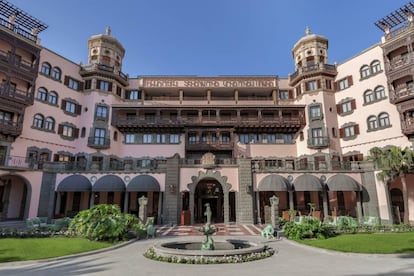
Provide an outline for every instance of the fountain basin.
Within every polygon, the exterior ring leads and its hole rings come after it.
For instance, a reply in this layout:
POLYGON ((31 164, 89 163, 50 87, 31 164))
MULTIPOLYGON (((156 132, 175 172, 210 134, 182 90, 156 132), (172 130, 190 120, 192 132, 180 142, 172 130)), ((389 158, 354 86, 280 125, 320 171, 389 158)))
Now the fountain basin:
POLYGON ((239 256, 250 255, 254 253, 260 253, 264 252, 267 248, 265 245, 243 240, 228 239, 226 240, 220 240, 214 241, 215 250, 201 250, 202 242, 196 242, 185 240, 179 240, 167 242, 159 243, 155 244, 153 248, 155 252, 158 256, 169 257, 202 257, 206 258, 239 256))

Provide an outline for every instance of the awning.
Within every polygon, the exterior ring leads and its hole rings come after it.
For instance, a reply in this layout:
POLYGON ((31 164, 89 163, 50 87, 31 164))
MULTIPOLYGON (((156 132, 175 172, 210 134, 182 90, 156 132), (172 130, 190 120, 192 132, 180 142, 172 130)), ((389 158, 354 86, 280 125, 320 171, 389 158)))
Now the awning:
POLYGON ((92 191, 97 192, 122 191, 125 191, 125 185, 121 178, 117 176, 113 175, 107 175, 100 178, 96 181, 92 187, 92 191))
POLYGON ((156 192, 160 191, 160 186, 158 182, 154 177, 147 175, 141 175, 133 178, 128 184, 126 188, 127 191, 144 192, 148 192, 153 191, 151 192, 156 192))
POLYGON ((316 177, 312 175, 302 175, 294 179, 294 190, 297 191, 323 191, 323 187, 319 179, 319 178, 316 177))
POLYGON ((290 185, 287 179, 279 175, 269 175, 260 181, 260 182, 258 186, 258 190, 261 191, 289 191, 290 189, 289 190, 290 185))
POLYGON ((352 178, 351 177, 346 175, 339 174, 333 176, 329 178, 327 182, 328 190, 331 191, 360 191, 360 186, 357 181, 352 178))
POLYGON ((68 177, 67 177, 61 181, 57 187, 56 191, 59 192, 76 192, 91 191, 92 186, 90 181, 89 180, 89 179, 82 175, 73 175, 68 177))

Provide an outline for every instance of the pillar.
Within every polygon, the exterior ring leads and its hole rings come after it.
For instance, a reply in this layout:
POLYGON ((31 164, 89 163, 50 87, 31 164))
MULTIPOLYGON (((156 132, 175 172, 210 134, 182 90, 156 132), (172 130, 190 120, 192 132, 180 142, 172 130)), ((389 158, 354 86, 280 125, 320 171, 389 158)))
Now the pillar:
POLYGON ((129 192, 127 191, 125 191, 124 196, 124 204, 123 213, 126 213, 124 214, 128 213, 129 201, 129 192))

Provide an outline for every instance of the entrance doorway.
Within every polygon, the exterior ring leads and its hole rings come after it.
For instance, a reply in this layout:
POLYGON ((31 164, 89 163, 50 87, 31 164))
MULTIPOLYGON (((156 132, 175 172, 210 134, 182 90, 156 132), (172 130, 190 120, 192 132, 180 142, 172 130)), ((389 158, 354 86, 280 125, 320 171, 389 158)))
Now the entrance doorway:
POLYGON ((209 203, 212 212, 211 221, 213 223, 222 223, 224 220, 223 195, 223 191, 221 186, 219 182, 215 180, 203 180, 197 184, 194 196, 194 204, 195 210, 194 219, 196 223, 202 223, 206 222, 206 218, 204 215, 205 208, 205 204, 209 203))

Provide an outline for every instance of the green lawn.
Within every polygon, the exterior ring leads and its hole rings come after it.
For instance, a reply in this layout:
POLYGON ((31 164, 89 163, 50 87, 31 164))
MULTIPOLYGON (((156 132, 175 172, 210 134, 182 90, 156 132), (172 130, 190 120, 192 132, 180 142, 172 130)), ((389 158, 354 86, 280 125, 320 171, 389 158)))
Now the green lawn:
POLYGON ((377 253, 381 254, 402 253, 414 253, 414 232, 410 232, 408 233, 389 233, 385 234, 381 233, 375 234, 344 234, 324 240, 304 240, 298 241, 301 243, 312 246, 322 248, 344 252, 365 253, 377 253))
POLYGON ((110 243, 90 241, 86 239, 78 238, 26 238, 14 239, 12 238, 0 239, 0 262, 22 261, 29 260, 42 259, 55 257, 90 251, 108 247, 115 244, 110 243))

